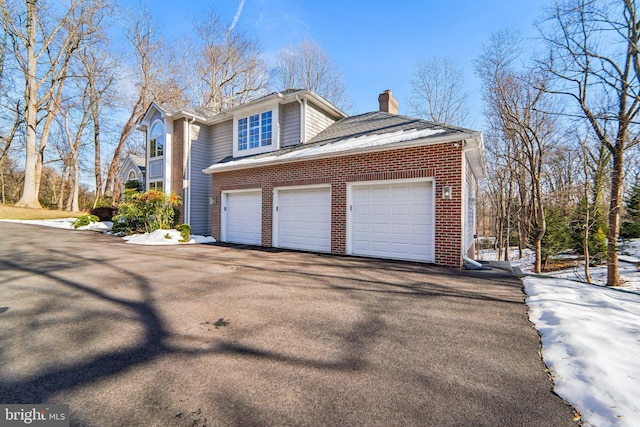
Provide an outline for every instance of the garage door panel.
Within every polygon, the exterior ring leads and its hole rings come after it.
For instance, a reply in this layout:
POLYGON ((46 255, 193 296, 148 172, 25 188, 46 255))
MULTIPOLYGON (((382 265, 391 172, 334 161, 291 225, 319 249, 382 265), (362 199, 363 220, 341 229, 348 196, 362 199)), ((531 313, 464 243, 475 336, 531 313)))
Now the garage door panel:
POLYGON ((434 261, 433 210, 433 183, 424 181, 420 182, 355 184, 351 189, 351 201, 353 205, 350 225, 351 233, 351 252, 355 254, 382 257, 429 261, 434 261))
POLYGON ((250 192, 230 193, 226 195, 226 210, 224 214, 226 217, 226 242, 261 245, 262 211, 262 201, 261 192, 256 192, 250 192))
POLYGON ((284 190, 278 190, 278 205, 277 209, 278 223, 278 246, 284 248, 308 250, 326 252, 330 252, 331 241, 330 237, 331 223, 331 198, 330 189, 326 187, 320 188, 284 190))

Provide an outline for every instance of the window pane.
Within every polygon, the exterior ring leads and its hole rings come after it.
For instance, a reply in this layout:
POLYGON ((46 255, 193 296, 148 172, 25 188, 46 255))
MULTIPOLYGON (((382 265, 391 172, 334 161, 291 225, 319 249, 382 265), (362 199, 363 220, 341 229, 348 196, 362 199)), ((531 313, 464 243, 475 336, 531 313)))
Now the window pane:
POLYGON ((239 120, 238 121, 238 150, 246 150, 247 148, 247 118, 243 118, 239 120))
POLYGON ((163 127, 161 123, 156 123, 152 128, 150 134, 150 142, 149 157, 155 157, 163 155, 164 141, 164 131, 163 127))
POLYGON ((156 150, 157 156, 163 156, 164 140, 164 136, 163 136, 156 138, 156 150))
POLYGON ((259 123, 260 115, 254 115, 249 118, 249 148, 255 148, 259 146, 260 122, 259 123))
POLYGON ((261 117, 262 121, 261 126, 261 145, 264 146, 271 145, 272 141, 272 111, 262 113, 261 117))

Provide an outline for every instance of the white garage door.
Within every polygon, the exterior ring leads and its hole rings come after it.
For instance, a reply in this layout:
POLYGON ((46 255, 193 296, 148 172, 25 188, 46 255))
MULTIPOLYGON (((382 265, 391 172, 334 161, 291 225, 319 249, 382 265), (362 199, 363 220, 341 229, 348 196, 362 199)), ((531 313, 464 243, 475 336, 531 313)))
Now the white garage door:
POLYGON ((254 191, 250 192, 239 192, 225 193, 223 197, 222 228, 221 233, 222 240, 226 242, 241 243, 255 245, 261 245, 262 241, 261 235, 262 227, 262 202, 261 191, 254 191))
POLYGON ((277 210, 275 214, 277 218, 277 237, 276 246, 284 248, 307 250, 321 252, 331 252, 331 199, 330 187, 321 188, 277 190, 277 210))
POLYGON ((433 182, 423 182, 364 184, 351 185, 350 244, 351 253, 358 255, 435 262, 434 247, 434 231, 433 182))

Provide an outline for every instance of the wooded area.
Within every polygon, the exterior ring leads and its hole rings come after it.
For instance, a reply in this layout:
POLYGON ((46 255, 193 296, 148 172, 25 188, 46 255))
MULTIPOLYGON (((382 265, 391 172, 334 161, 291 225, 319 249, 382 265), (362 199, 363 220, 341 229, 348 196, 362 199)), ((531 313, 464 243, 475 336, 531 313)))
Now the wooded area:
MULTIPOLYGON (((166 40, 146 10, 122 10, 109 0, 0 0, 2 31, 0 42, 0 183, 3 202, 28 207, 48 206, 75 211, 100 204, 112 204, 121 191, 116 174, 124 155, 144 147, 135 127, 152 101, 175 108, 201 107, 219 112, 272 91, 308 87, 343 109, 349 107, 348 91, 340 69, 314 40, 306 39, 281 51, 269 65, 256 39, 209 11, 199 11, 190 31, 182 40, 166 40), (95 191, 80 182, 81 170, 93 175, 95 191)), ((589 281, 589 266, 607 262, 609 286, 619 285, 618 264, 619 237, 640 237, 640 170, 632 152, 637 154, 640 71, 638 44, 640 33, 636 2, 632 0, 551 0, 538 21, 537 51, 528 54, 518 33, 505 30, 494 32, 474 61, 475 74, 482 81, 488 178, 482 183, 478 206, 478 234, 488 237, 502 259, 509 260, 511 247, 536 251, 535 272, 541 272, 551 257, 570 248, 585 257, 585 279, 589 281)), ((451 59, 434 57, 416 63, 409 108, 411 115, 457 126, 469 126, 469 90, 460 67, 451 59)))

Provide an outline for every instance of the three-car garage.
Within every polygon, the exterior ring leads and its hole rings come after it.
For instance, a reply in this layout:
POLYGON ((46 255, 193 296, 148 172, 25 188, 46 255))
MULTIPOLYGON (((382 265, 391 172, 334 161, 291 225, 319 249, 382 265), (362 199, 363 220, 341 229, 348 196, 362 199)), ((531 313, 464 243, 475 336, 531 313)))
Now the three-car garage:
MULTIPOLYGON (((347 219, 343 231, 347 254, 428 262, 435 262, 434 184, 432 179, 352 182, 346 185, 346 213, 334 212, 337 217, 341 215, 347 219)), ((332 253, 332 193, 331 184, 310 186, 277 187, 272 190, 272 245, 274 247, 332 253)), ((261 245, 263 221, 262 189, 223 191, 221 199, 221 240, 226 242, 261 245)))

